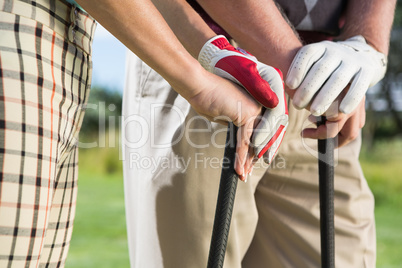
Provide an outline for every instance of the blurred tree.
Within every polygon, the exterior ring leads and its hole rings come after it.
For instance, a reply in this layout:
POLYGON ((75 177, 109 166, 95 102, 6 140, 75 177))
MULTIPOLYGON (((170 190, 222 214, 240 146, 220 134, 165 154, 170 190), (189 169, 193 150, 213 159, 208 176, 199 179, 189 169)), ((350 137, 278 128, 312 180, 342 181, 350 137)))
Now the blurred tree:
POLYGON ((119 119, 121 115, 122 107, 122 96, 120 92, 108 90, 108 89, 100 87, 93 87, 91 90, 90 95, 87 106, 85 108, 86 110, 84 119, 81 130, 81 135, 94 135, 106 130, 112 127, 119 129, 119 119))
POLYGON ((394 23, 394 27, 402 27, 402 0, 397 0, 397 3, 395 16, 394 23))
POLYGON ((396 10, 393 28, 391 35, 387 72, 384 78, 379 84, 380 85, 370 89, 367 95, 367 119, 365 128, 363 129, 364 141, 368 148, 371 148, 376 138, 386 138, 398 136, 402 134, 402 0, 398 0, 396 10))

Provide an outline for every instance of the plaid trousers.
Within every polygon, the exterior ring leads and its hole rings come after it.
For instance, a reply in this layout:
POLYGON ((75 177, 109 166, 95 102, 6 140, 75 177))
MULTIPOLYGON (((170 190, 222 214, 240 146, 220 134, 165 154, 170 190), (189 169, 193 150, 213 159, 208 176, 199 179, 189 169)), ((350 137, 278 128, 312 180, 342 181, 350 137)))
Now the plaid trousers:
POLYGON ((78 135, 84 114, 83 106, 87 102, 90 86, 92 65, 91 58, 91 46, 96 24, 93 18, 84 12, 60 0, 0 0, 0 267, 60 267, 64 266, 71 238, 77 194, 78 142, 78 135))

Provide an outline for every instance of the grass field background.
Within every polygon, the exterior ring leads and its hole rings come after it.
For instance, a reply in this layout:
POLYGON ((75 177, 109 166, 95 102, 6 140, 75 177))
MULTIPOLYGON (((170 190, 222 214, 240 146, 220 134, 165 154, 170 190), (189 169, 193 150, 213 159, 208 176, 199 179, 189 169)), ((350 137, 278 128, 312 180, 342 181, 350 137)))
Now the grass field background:
POLYGON ((376 215, 377 239, 377 267, 386 268, 396 268, 402 267, 402 186, 402 139, 397 139, 393 140, 386 140, 377 142, 373 150, 369 151, 363 149, 360 157, 363 170, 376 199, 375 211, 376 215))
MULTIPOLYGON (((66 265, 67 268, 82 267, 88 268, 92 267, 119 268, 129 267, 128 253, 125 224, 123 184, 121 165, 118 148, 94 148, 90 149, 81 149, 80 156, 79 189, 75 225, 69 254, 66 265)), ((376 199, 377 248, 378 246, 377 267, 384 268, 402 267, 402 153, 402 138, 393 140, 378 141, 371 150, 363 149, 361 155, 361 161, 364 172, 376 199)))

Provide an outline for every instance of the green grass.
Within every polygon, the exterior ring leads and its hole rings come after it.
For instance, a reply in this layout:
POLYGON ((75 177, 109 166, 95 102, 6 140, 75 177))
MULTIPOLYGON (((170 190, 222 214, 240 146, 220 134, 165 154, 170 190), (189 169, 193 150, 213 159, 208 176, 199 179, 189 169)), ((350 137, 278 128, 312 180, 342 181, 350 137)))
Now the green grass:
POLYGON ((364 173, 376 199, 375 213, 377 234, 377 267, 381 268, 402 267, 402 258, 401 254, 402 250, 402 172, 402 139, 397 140, 391 140, 376 142, 374 148, 370 151, 363 149, 360 157, 362 166, 364 173))
POLYGON ((402 250, 402 229, 401 225, 402 221, 402 217, 400 213, 401 205, 390 205, 386 206, 380 206, 376 207, 376 215, 377 237, 377 268, 398 268, 402 266, 402 258, 401 254, 402 250))
POLYGON ((71 244, 66 264, 67 268, 79 267, 86 268, 124 268, 129 267, 128 250, 126 232, 126 227, 124 205, 123 176, 117 148, 93 148, 80 150, 80 164, 78 186, 78 196, 75 222, 71 244))
MULTIPOLYGON (((83 267, 88 268, 111 268, 124 268, 129 266, 125 220, 122 168, 117 144, 116 148, 103 148, 81 149, 80 154, 80 162, 79 185, 76 217, 71 245, 66 265, 67 268, 83 267)), ((402 267, 402 212, 402 139, 391 141, 377 142, 372 150, 363 149, 360 158, 365 175, 376 199, 377 250, 377 268, 384 268, 402 267)))

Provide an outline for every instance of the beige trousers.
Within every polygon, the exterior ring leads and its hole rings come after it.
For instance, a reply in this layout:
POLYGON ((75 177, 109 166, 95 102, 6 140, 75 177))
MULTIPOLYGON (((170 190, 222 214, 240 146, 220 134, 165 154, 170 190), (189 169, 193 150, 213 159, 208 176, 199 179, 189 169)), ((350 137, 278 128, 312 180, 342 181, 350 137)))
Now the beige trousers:
MULTIPOLYGON (((167 82, 130 52, 127 58, 127 78, 123 104, 123 136, 124 178, 128 237, 131 267, 156 267, 177 268, 206 267, 218 190, 226 127, 208 121, 198 116, 185 100, 174 91, 167 82)), ((224 267, 320 267, 320 250, 317 141, 304 139, 299 134, 307 121, 308 112, 295 110, 290 103, 290 125, 277 157, 268 169, 262 162, 258 163, 247 183, 239 181, 224 267)), ((375 267, 375 248, 374 199, 363 175, 358 161, 360 138, 335 152, 337 162, 335 184, 336 267, 375 267)))

